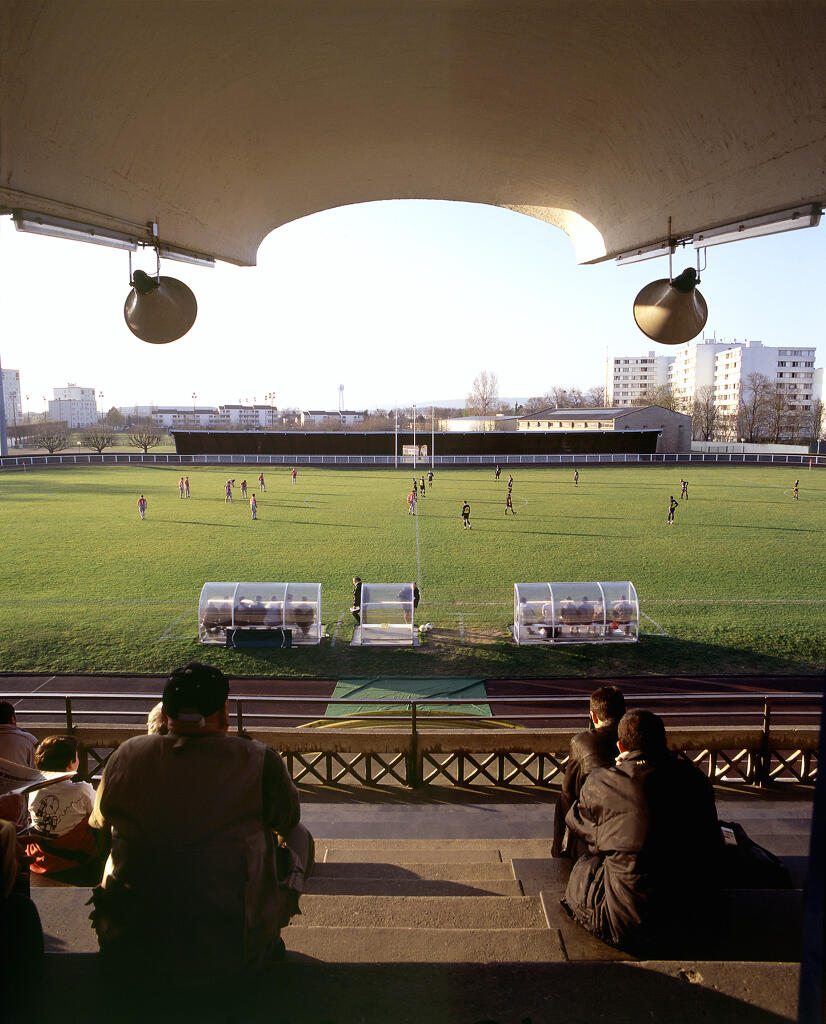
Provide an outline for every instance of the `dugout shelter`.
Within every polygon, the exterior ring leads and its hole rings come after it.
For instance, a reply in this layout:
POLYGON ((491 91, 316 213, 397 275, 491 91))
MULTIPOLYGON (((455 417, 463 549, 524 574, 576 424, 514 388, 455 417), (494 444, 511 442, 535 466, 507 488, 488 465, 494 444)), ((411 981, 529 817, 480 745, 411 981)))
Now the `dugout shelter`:
POLYGON ((206 582, 201 590, 198 619, 200 643, 225 645, 229 633, 236 630, 255 630, 264 634, 278 630, 290 630, 292 646, 320 644, 323 633, 321 618, 321 583, 268 582, 206 582))
POLYGON ((512 630, 516 644, 624 643, 637 642, 639 638, 639 603, 634 585, 630 582, 589 582, 514 583, 514 621, 512 630))
POLYGON ((414 589, 412 583, 363 583, 361 592, 360 623, 354 631, 352 646, 415 646, 418 642, 415 621, 414 589))

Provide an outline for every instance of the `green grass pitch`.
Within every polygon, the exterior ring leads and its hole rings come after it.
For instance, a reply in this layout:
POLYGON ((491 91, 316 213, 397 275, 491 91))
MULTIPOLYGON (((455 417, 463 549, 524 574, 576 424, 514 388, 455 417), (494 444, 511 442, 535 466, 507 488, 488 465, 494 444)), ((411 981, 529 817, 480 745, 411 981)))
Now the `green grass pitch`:
POLYGON ((571 468, 514 468, 514 517, 504 515, 507 469, 497 484, 491 470, 438 470, 416 518, 406 514, 412 471, 299 469, 297 486, 291 485, 288 468, 265 468, 267 494, 257 487, 258 466, 192 468, 190 500, 178 499, 178 467, 47 469, 0 475, 0 671, 162 673, 193 657, 219 664, 232 674, 331 678, 362 673, 471 674, 493 677, 821 671, 826 657, 826 591, 823 586, 826 473, 795 467, 582 467, 576 489, 571 468), (313 581, 322 583, 323 619, 331 638, 316 648, 238 652, 197 643, 197 601, 204 581, 313 581), (509 638, 514 581, 632 580, 641 599, 641 642, 637 645, 516 647, 509 638), (423 596, 417 619, 435 626, 419 649, 350 649, 353 621, 349 613, 352 576, 375 582, 419 581, 423 596), (240 483, 244 475, 259 498, 259 520, 254 522, 237 486, 233 505, 224 502, 223 483, 230 474, 240 483), (689 481, 689 501, 681 500, 673 528, 665 525, 669 495, 679 499, 681 474, 689 481), (464 498, 471 504, 473 531, 463 532, 459 512, 464 498), (138 518, 137 497, 144 492, 149 503, 145 522, 138 518), (792 500, 793 482, 801 478, 800 501, 792 500))

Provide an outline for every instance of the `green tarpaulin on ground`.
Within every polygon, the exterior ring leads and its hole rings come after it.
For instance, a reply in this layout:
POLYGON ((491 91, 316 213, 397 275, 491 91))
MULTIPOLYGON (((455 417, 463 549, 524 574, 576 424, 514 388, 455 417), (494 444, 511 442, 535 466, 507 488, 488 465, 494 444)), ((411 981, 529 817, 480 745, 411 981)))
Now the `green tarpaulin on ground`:
POLYGON ((415 701, 421 702, 436 698, 450 698, 473 699, 473 704, 450 703, 419 707, 420 713, 457 713, 485 717, 490 717, 491 711, 486 699, 486 691, 483 679, 475 677, 381 676, 344 678, 339 680, 332 696, 334 699, 353 698, 353 703, 328 705, 325 717, 346 717, 358 714, 373 713, 387 714, 396 711, 407 714, 410 709, 404 705, 395 705, 381 702, 390 700, 415 701), (380 703, 366 703, 376 701, 380 703))

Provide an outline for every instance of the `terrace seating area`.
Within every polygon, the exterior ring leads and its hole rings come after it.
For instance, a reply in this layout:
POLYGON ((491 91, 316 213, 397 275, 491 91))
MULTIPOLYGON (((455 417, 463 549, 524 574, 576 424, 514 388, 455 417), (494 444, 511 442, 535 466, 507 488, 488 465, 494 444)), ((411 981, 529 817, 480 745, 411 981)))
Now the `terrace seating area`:
MULTIPOLYGON (((303 793, 305 822, 316 835, 316 868, 301 902, 302 912, 283 933, 287 951, 286 961, 269 969, 257 984, 231 990, 231 1004, 239 1020, 277 1020, 291 1021, 485 1021, 547 1020, 550 999, 556 1019, 613 1019, 776 1021, 795 1017, 803 896, 807 865, 810 794, 801 790, 782 794, 717 792, 720 817, 741 821, 754 839, 783 856, 793 875, 794 890, 732 890, 727 893, 719 922, 711 922, 701 948, 665 950, 658 961, 639 961, 594 939, 566 916, 560 905, 569 863, 548 858, 554 816, 551 798, 430 792, 415 794, 303 793)), ((40 882, 32 891, 44 925, 48 950, 41 1020, 57 1020, 68 1001, 80 1006, 97 981, 94 933, 86 922, 88 891, 40 882)), ((155 1019, 180 1019, 180 1008, 167 1018, 154 992, 155 1019)))

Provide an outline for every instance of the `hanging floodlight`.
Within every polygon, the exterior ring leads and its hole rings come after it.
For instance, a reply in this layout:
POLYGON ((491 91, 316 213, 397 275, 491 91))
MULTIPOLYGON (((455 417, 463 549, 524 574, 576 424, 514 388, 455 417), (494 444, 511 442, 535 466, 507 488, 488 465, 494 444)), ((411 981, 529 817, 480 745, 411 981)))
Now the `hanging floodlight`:
POLYGON ((132 274, 130 252, 130 282, 132 286, 124 305, 124 318, 129 329, 140 339, 152 344, 167 344, 180 338, 190 330, 197 316, 197 302, 191 289, 180 280, 160 275, 160 254, 156 249, 157 265, 156 275, 152 276, 139 269, 132 274))
POLYGON ((669 218, 669 278, 656 280, 642 288, 635 298, 633 307, 634 319, 641 331, 650 339, 663 344, 674 345, 685 343, 700 334, 707 321, 708 309, 704 298, 695 286, 699 283, 699 251, 697 259, 697 270, 690 266, 674 279, 672 272, 672 256, 676 242, 671 236, 671 218, 669 218))

